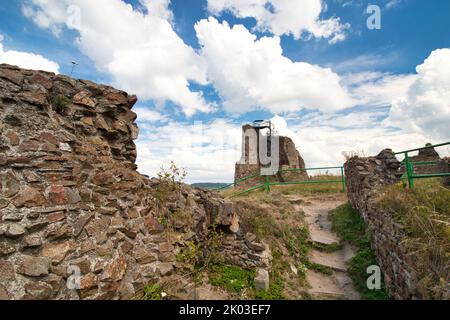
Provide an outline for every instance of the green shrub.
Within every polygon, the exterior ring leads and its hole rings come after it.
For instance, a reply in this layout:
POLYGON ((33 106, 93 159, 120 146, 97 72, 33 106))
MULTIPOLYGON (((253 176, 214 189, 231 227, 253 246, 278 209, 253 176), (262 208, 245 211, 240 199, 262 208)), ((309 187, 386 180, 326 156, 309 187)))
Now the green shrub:
POLYGON ((65 96, 60 94, 55 97, 54 98, 52 102, 53 102, 54 109, 57 113, 62 114, 64 113, 67 105, 68 104, 70 103, 70 99, 65 96))
POLYGON ((143 300, 162 300, 162 295, 163 289, 157 284, 151 284, 144 287, 144 295, 142 299, 143 300))
POLYGON ((184 180, 186 178, 187 174, 185 170, 176 166, 172 160, 170 167, 166 170, 163 165, 157 175, 157 177, 159 180, 159 184, 156 185, 154 194, 156 198, 160 203, 164 203, 168 200, 171 195, 175 195, 179 193, 181 188, 181 184, 184 180))
POLYGON ((199 255, 201 250, 197 244, 192 241, 188 241, 190 242, 187 242, 185 247, 176 255, 176 258, 177 262, 181 263, 183 267, 193 272, 199 260, 199 255))
POLYGON ((222 231, 218 230, 216 224, 210 228, 204 243, 204 248, 207 248, 204 252, 203 258, 201 262, 205 268, 210 268, 210 266, 223 263, 224 258, 221 252, 222 245, 224 240, 224 235, 222 231))

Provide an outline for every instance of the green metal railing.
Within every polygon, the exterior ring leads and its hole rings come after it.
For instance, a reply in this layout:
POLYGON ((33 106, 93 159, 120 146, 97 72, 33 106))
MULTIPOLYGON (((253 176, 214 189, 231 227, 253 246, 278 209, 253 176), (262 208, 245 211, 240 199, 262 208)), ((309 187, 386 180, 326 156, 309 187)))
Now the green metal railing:
MULTIPOLYGON (((290 172, 305 172, 319 170, 327 170, 340 169, 340 179, 330 180, 307 180, 299 181, 277 182, 270 182, 270 176, 263 176, 258 172, 240 179, 215 190, 224 190, 233 186, 237 186, 241 183, 253 178, 259 178, 264 177, 264 182, 258 185, 232 195, 231 197, 235 197, 246 194, 255 190, 261 189, 265 189, 266 192, 270 192, 273 186, 293 185, 312 184, 341 183, 343 191, 346 192, 346 179, 343 166, 337 166, 333 167, 322 167, 312 168, 290 169, 284 169, 279 171, 279 173, 290 172)), ((425 167, 439 164, 441 161, 430 161, 416 162, 410 161, 409 153, 431 148, 435 148, 450 145, 450 142, 443 143, 425 147, 407 150, 395 153, 395 155, 404 155, 404 160, 403 161, 406 173, 401 178, 407 180, 409 188, 414 188, 414 179, 418 179, 440 177, 446 177, 450 176, 450 173, 415 174, 414 167, 425 167)))
POLYGON ((230 197, 235 197, 246 194, 252 191, 264 188, 266 192, 270 192, 273 186, 293 185, 312 184, 341 183, 344 193, 346 189, 346 182, 344 170, 344 166, 337 166, 335 167, 321 167, 313 168, 287 169, 279 170, 279 173, 290 172, 304 172, 322 170, 326 170, 339 169, 341 174, 340 179, 330 180, 306 180, 298 181, 276 182, 270 182, 270 176, 263 176, 258 172, 245 177, 234 182, 217 189, 215 190, 224 190, 233 186, 237 186, 241 183, 253 178, 259 178, 264 177, 264 183, 234 194, 230 197))
POLYGON ((406 179, 408 182, 408 186, 410 189, 414 188, 414 179, 433 178, 442 177, 446 177, 450 176, 450 173, 442 173, 420 174, 415 174, 414 167, 424 167, 438 164, 440 161, 430 161, 416 162, 410 161, 409 153, 423 150, 427 149, 440 147, 450 145, 450 141, 445 143, 437 144, 419 148, 407 150, 395 153, 395 155, 404 155, 403 163, 405 167, 405 173, 402 177, 402 179, 406 179))

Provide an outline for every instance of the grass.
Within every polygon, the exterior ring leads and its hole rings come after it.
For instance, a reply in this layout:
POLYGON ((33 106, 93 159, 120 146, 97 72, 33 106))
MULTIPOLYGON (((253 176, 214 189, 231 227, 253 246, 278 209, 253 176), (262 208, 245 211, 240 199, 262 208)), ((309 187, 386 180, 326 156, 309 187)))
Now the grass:
POLYGON ((321 273, 327 276, 331 276, 333 274, 333 270, 329 267, 325 266, 315 263, 308 261, 305 262, 305 267, 308 269, 321 273))
POLYGON ((260 300, 282 300, 286 299, 282 292, 283 290, 282 270, 279 263, 281 260, 275 254, 270 277, 270 285, 268 291, 256 291, 254 286, 255 276, 255 269, 249 270, 233 265, 217 264, 212 266, 208 271, 209 283, 215 286, 218 286, 231 293, 240 295, 245 293, 248 297, 260 300))
POLYGON ((293 227, 285 226, 283 231, 283 235, 282 239, 291 256, 300 259, 305 259, 308 252, 310 248, 308 244, 309 244, 309 229, 305 226, 293 227))
POLYGON ((162 300, 162 295, 163 289, 157 284, 150 284, 146 286, 145 286, 143 290, 144 292, 144 296, 143 294, 142 300, 162 300))
POLYGON ((283 290, 282 286, 280 284, 276 283, 272 283, 268 291, 260 291, 256 292, 255 297, 256 300, 263 300, 267 301, 272 300, 284 300, 286 299, 282 292, 283 290))
POLYGON ((222 264, 218 264, 212 266, 209 271, 209 281, 212 285, 221 287, 226 290, 233 293, 241 293, 245 289, 254 289, 255 270, 248 270, 235 266, 222 264))
POLYGON ((310 243, 311 247, 319 251, 323 252, 330 253, 344 249, 343 248, 343 244, 338 242, 337 242, 330 244, 325 244, 311 241, 310 243))
POLYGON ((354 210, 349 203, 348 203, 338 208, 330 214, 330 219, 332 223, 332 230, 338 233, 339 236, 345 241, 355 246, 360 247, 364 246, 369 243, 369 236, 366 232, 365 222, 359 214, 359 213, 354 210))
MULTIPOLYGON (((289 266, 283 256, 279 248, 280 244, 277 242, 290 242, 290 250, 294 252, 299 250, 300 245, 293 239, 289 241, 292 232, 286 228, 283 228, 267 210, 259 210, 252 205, 258 205, 256 203, 245 201, 245 203, 239 203, 241 225, 241 229, 245 232, 250 232, 256 235, 259 240, 264 240, 271 245, 273 259, 272 262, 272 268, 270 274, 270 285, 268 291, 264 291, 254 292, 255 299, 264 300, 282 300, 287 299, 283 293, 285 282, 284 277, 289 270, 289 266)), ((267 203, 272 196, 268 195, 264 198, 267 203)))
MULTIPOLYGON (((280 193, 285 195, 306 194, 313 194, 320 193, 318 194, 326 193, 324 194, 333 193, 343 193, 344 191, 341 182, 325 183, 326 182, 322 183, 301 184, 297 185, 275 186, 271 188, 279 189, 280 193)), ((340 180, 342 176, 330 175, 319 175, 311 178, 307 181, 314 182, 326 181, 335 180, 340 180)))
POLYGON ((62 95, 57 95, 53 100, 52 102, 56 112, 63 114, 65 111, 67 104, 69 104, 71 101, 66 96, 62 95))
POLYGON ((380 191, 377 202, 380 207, 392 213, 397 223, 403 226, 404 234, 401 244, 405 249, 418 279, 417 286, 424 299, 445 299, 445 293, 450 275, 450 261, 449 257, 450 247, 450 190, 442 186, 439 179, 424 179, 415 181, 415 188, 411 190, 405 189, 400 185, 394 185, 380 191))
POLYGON ((282 230, 276 222, 274 218, 270 216, 263 210, 256 210, 253 214, 249 213, 244 216, 240 216, 241 220, 241 228, 247 232, 250 232, 256 235, 258 240, 266 239, 272 236, 278 237, 282 235, 282 230))
MULTIPOLYGON (((312 183, 293 185, 283 185, 271 186, 271 193, 279 193, 285 195, 296 195, 300 194, 304 195, 311 194, 319 194, 340 193, 344 192, 341 182, 336 182, 332 183, 312 183)), ((313 182, 317 182, 329 180, 340 180, 342 176, 325 174, 323 175, 318 175, 310 178, 306 181, 313 182)), ((227 189, 220 192, 223 196, 228 198, 233 196, 235 194, 247 190, 251 188, 250 186, 243 187, 239 187, 227 189)), ((262 188, 249 192, 250 195, 266 193, 265 188, 261 187, 262 188)), ((237 196, 237 198, 247 197, 249 194, 242 194, 244 195, 237 196)))
POLYGON ((372 265, 377 265, 375 255, 370 246, 370 238, 366 230, 364 221, 360 215, 348 203, 330 212, 330 219, 332 223, 332 230, 336 232, 343 240, 356 247, 357 250, 355 256, 349 261, 347 273, 351 278, 355 287, 360 293, 362 298, 366 300, 387 300, 388 296, 384 288, 384 283, 382 282, 382 290, 369 290, 366 283, 368 277, 367 268, 372 265))

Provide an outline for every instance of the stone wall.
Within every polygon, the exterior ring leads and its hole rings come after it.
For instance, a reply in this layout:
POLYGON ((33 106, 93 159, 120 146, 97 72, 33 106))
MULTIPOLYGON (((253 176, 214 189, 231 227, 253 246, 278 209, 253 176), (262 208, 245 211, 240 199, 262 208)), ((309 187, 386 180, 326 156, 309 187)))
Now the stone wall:
MULTIPOLYGON (((427 143, 424 149, 419 150, 418 154, 415 156, 410 156, 409 159, 413 166, 413 170, 415 174, 426 174, 441 173, 445 173, 449 172, 448 169, 448 162, 445 158, 441 159, 439 155, 434 148, 431 143, 427 143), (415 165, 416 162, 436 162, 435 164, 419 165, 415 165)), ((402 161, 402 165, 400 169, 405 174, 406 169, 404 164, 402 161)))
POLYGON ((239 233, 235 234, 231 234, 225 237, 223 244, 224 261, 229 264, 237 265, 247 269, 252 268, 262 268, 268 271, 271 269, 272 255, 269 245, 265 243, 261 243, 256 240, 256 235, 249 233, 244 235, 239 233))
MULTIPOLYGON (((136 171, 136 147, 133 141, 138 137, 138 128, 135 122, 136 114, 131 110, 138 98, 113 88, 46 72, 25 70, 0 64, 0 299, 127 299, 137 294, 146 283, 158 281, 162 278, 178 271, 179 266, 174 257, 188 241, 202 242, 213 224, 232 234, 238 230, 238 219, 231 204, 216 194, 183 185, 162 202, 157 199, 160 194, 161 181, 147 178, 136 171), (80 270, 81 280, 77 290, 70 290, 66 285, 74 268, 80 270), (181 213, 188 219, 177 219, 170 233, 164 221, 181 213)), ((247 253, 261 254, 258 249, 247 253)))
MULTIPOLYGON (((280 152, 280 170, 293 169, 302 169, 306 168, 305 162, 296 147, 295 144, 291 138, 283 136, 279 136, 280 152)), ((305 171, 288 171, 286 172, 282 172, 277 175, 277 179, 279 182, 292 181, 299 181, 303 180, 308 179, 308 173, 305 171)))
POLYGON ((400 168, 401 164, 395 157, 391 149, 386 149, 375 157, 362 158, 354 157, 345 163, 345 172, 347 179, 348 198, 353 208, 357 210, 364 218, 371 237, 371 243, 376 255, 378 263, 384 274, 385 283, 390 296, 395 299, 422 299, 426 297, 417 286, 417 280, 414 270, 414 261, 407 255, 407 251, 402 244, 405 235, 402 226, 395 221, 392 213, 377 206, 376 197, 379 188, 400 182, 401 172, 400 168))

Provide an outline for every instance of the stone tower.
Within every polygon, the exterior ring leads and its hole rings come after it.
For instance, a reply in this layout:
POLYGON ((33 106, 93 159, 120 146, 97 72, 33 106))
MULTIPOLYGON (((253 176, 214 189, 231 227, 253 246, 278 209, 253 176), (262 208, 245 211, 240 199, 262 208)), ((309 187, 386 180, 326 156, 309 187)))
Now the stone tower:
MULTIPOLYGON (((249 124, 247 124, 242 127, 243 134, 242 143, 242 153, 241 160, 235 164, 235 182, 260 171, 262 167, 261 161, 259 155, 259 144, 262 139, 268 139, 268 136, 264 134, 259 130, 255 130, 253 126, 249 124)), ((279 136, 279 170, 294 169, 300 169, 305 168, 305 163, 291 138, 283 136, 279 136)), ((275 179, 278 181, 295 181, 307 179, 309 177, 305 171, 296 171, 292 172, 286 172, 280 173, 270 179, 275 179)), ((240 186, 245 185, 243 186, 255 185, 264 181, 264 177, 256 177, 238 184, 240 186)))

